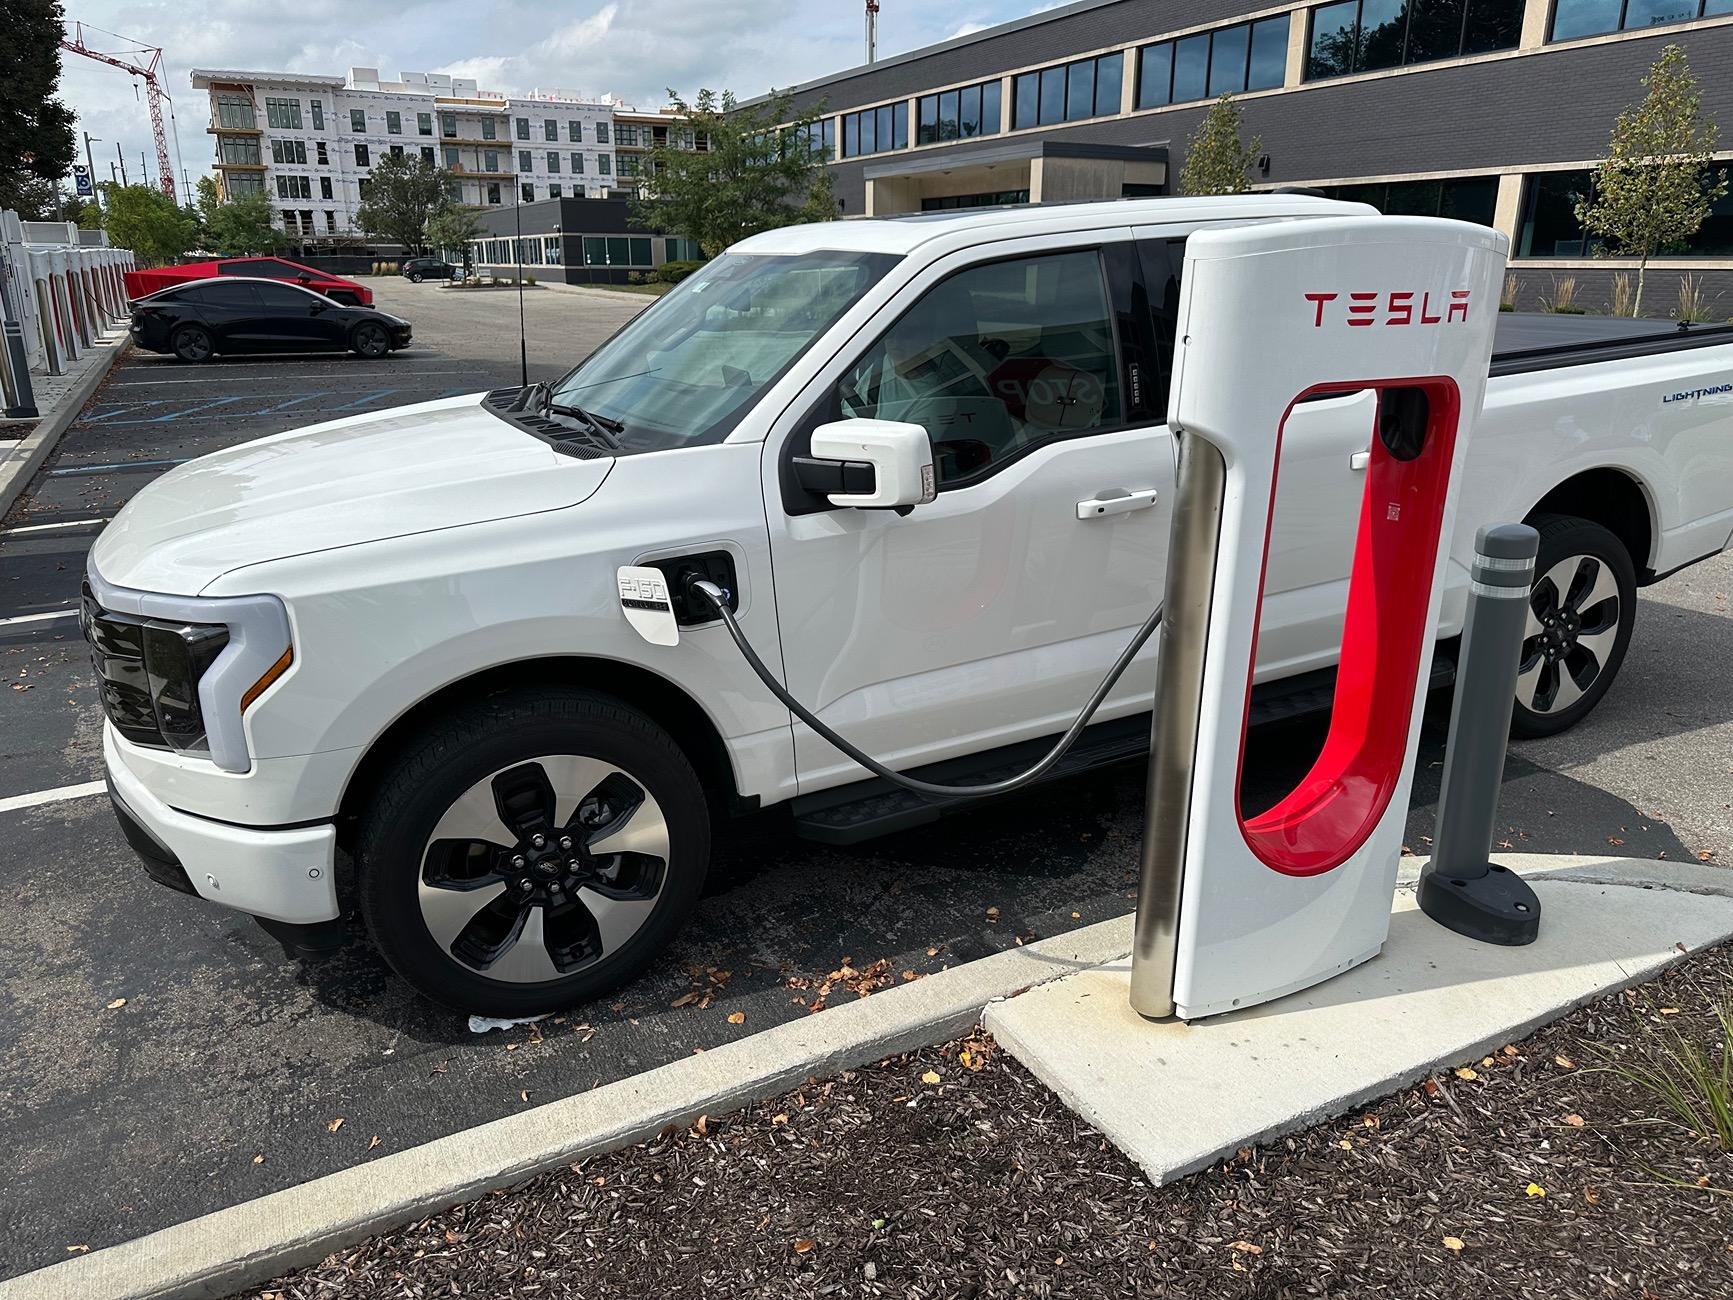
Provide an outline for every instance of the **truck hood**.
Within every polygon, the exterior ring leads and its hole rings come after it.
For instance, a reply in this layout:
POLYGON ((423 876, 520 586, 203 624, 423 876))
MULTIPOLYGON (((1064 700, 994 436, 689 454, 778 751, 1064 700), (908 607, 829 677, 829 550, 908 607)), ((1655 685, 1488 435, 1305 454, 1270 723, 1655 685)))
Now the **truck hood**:
POLYGON ((267 437, 190 461, 141 490, 104 529, 92 550, 92 566, 109 583, 139 590, 196 595, 227 572, 266 561, 576 505, 596 492, 615 462, 611 458, 575 459, 482 409, 477 394, 351 417, 267 437))

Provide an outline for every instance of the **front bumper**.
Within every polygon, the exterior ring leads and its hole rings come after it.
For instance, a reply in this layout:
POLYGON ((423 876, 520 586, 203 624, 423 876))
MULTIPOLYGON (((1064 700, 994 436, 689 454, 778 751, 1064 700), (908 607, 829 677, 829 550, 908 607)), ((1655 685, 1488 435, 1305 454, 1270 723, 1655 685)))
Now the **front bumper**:
POLYGON ((391 326, 392 345, 396 348, 406 347, 411 341, 413 334, 411 325, 391 326))
POLYGON ((178 811, 158 799, 126 765, 110 725, 104 725, 104 758, 109 791, 127 838, 141 857, 148 875, 159 882, 258 917, 302 926, 339 917, 334 876, 335 827, 328 823, 293 828, 261 829, 238 826, 178 811))

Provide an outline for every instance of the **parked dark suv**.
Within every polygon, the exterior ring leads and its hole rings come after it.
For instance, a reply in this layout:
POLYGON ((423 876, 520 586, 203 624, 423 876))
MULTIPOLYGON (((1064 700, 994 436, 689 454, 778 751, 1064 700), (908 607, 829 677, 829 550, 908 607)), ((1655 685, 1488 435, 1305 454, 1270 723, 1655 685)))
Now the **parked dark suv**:
POLYGON ((185 362, 207 362, 215 353, 344 350, 375 360, 409 344, 412 334, 410 322, 374 308, 343 305, 310 290, 268 279, 220 277, 168 288, 132 303, 131 336, 137 345, 151 352, 172 353, 185 362))
POLYGON ((400 265, 400 274, 412 282, 418 283, 425 279, 450 279, 457 275, 458 268, 442 259, 434 257, 417 257, 404 260, 400 265))

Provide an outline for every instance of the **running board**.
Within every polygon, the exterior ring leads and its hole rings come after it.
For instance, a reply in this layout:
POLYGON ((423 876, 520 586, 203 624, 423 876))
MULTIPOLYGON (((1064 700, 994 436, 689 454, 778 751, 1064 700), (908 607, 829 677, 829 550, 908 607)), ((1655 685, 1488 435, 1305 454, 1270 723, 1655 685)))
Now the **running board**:
MULTIPOLYGON (((790 803, 796 831, 803 839, 832 844, 852 844, 936 821, 947 813, 978 806, 997 798, 942 798, 922 796, 875 778, 796 798, 790 803)), ((1090 726, 1061 761, 1027 789, 1148 755, 1151 716, 1144 713, 1090 726)), ((1055 735, 911 769, 907 775, 942 784, 982 784, 1009 777, 1032 766, 1058 740, 1055 735)), ((1335 669, 1326 669, 1263 685, 1253 691, 1250 722, 1254 727, 1328 711, 1334 698, 1335 669)), ((1441 644, 1432 664, 1429 690, 1448 688, 1455 680, 1454 646, 1441 644)))

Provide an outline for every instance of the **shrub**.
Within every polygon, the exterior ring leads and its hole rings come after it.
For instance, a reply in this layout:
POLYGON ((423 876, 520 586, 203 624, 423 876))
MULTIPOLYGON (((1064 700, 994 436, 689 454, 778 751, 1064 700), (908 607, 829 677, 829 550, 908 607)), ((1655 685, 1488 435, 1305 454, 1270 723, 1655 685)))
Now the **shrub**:
POLYGON ((1508 272, 1504 278, 1503 287, 1498 309, 1502 312, 1514 312, 1516 308, 1516 302, 1518 291, 1518 280, 1516 275, 1508 272))
POLYGON ((1563 277, 1553 277, 1553 291, 1551 297, 1543 297, 1541 301, 1543 311, 1558 314, 1585 314, 1585 309, 1575 303, 1577 284, 1575 276, 1568 275, 1563 277))
POLYGON ((1634 315, 1634 280, 1628 272, 1618 272, 1612 278, 1612 292, 1610 310, 1612 315, 1622 317, 1634 315))
POLYGON ((661 283, 676 284, 689 276, 705 264, 701 261, 687 260, 665 262, 653 272, 653 279, 661 283))
POLYGON ((1648 1092, 1677 1123, 1698 1138, 1724 1151, 1733 1150, 1733 990, 1708 991, 1696 989, 1706 1006, 1709 1033, 1701 1035, 1683 1032, 1663 1017, 1660 1009, 1650 1005, 1631 1007, 1638 1020, 1639 1032, 1631 1050, 1619 1057, 1609 1056, 1603 1068, 1648 1092))
POLYGON ((1707 322, 1713 319, 1713 309, 1720 296, 1710 297, 1698 277, 1693 273, 1687 272, 1681 278, 1678 293, 1677 319, 1683 322, 1707 322))
POLYGON ((637 271, 630 271, 627 277, 627 283, 633 285, 642 285, 646 283, 646 277, 644 273, 637 271))

